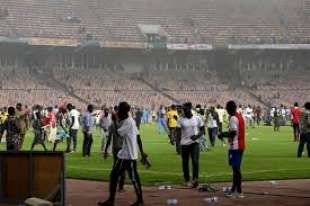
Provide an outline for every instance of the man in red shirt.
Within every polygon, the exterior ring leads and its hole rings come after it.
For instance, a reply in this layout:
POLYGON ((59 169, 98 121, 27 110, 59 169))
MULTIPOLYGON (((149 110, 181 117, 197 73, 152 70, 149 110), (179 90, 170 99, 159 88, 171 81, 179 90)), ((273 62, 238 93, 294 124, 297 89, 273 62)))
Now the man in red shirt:
POLYGON ((48 141, 52 142, 53 144, 56 140, 57 129, 56 126, 56 117, 54 113, 53 112, 53 108, 51 107, 48 108, 48 112, 47 116, 44 121, 46 128, 47 126, 48 136, 48 141))
POLYGON ((291 117, 293 129, 294 135, 294 140, 295 142, 299 141, 300 131, 299 126, 300 118, 300 114, 301 112, 297 102, 296 103, 295 101, 294 106, 291 110, 291 117))

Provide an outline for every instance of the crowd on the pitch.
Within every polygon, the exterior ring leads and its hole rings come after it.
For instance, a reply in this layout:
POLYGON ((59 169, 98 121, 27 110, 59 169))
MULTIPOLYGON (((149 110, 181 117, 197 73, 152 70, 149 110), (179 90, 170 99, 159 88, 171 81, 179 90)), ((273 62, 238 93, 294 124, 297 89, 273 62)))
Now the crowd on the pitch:
POLYGON ((274 125, 274 131, 279 131, 280 126, 285 125, 290 121, 293 128, 294 141, 299 141, 297 156, 302 157, 304 145, 307 144, 308 154, 310 158, 310 103, 308 102, 304 105, 304 109, 300 109, 297 102, 289 109, 284 106, 268 108, 264 110, 259 106, 239 106, 233 101, 229 101, 225 108, 220 105, 210 107, 198 105, 194 106, 189 102, 179 105, 172 105, 168 107, 160 106, 156 111, 145 108, 133 108, 126 102, 121 102, 118 106, 112 107, 104 106, 98 110, 91 104, 86 107, 84 111, 79 111, 70 103, 52 107, 44 107, 40 105, 36 105, 30 108, 19 103, 14 107, 2 108, 0 119, 0 137, 6 144, 7 151, 16 152, 21 150, 25 141, 27 132, 32 126, 33 136, 31 151, 38 144, 42 145, 43 149, 47 151, 46 142, 53 143, 53 151, 56 151, 58 144, 65 142, 66 146, 65 153, 77 152, 78 134, 82 130, 83 136, 82 156, 86 158, 90 157, 93 140, 93 131, 97 126, 101 131, 101 152, 105 158, 112 153, 114 158, 114 164, 111 175, 110 197, 108 201, 97 203, 101 205, 113 205, 117 185, 121 191, 124 185, 125 171, 128 171, 136 191, 139 205, 143 202, 141 185, 137 171, 136 162, 138 155, 138 147, 142 157, 141 161, 148 169, 151 165, 148 155, 144 152, 139 130, 141 125, 156 122, 158 133, 167 134, 170 144, 175 145, 176 153, 181 156, 185 185, 196 189, 198 185, 199 173, 199 152, 209 150, 215 146, 216 139, 220 140, 221 144, 228 147, 229 155, 229 162, 233 172, 233 185, 227 195, 232 196, 234 192, 240 198, 244 197, 241 187, 241 165, 243 153, 245 149, 246 128, 261 124, 274 125), (192 180, 189 171, 189 162, 191 158, 192 164, 192 180), (205 135, 209 136, 210 145, 207 144, 205 135))
MULTIPOLYGON (((21 126, 21 139, 18 148, 21 149, 23 144, 26 132, 32 127, 34 135, 34 141, 31 147, 32 150, 37 144, 41 144, 46 151, 45 142, 50 142, 54 144, 53 150, 55 151, 59 142, 67 142, 66 152, 72 152, 76 151, 77 143, 76 136, 81 126, 83 131, 87 128, 83 127, 88 123, 89 130, 93 131, 93 128, 101 128, 102 142, 101 150, 103 151, 109 134, 108 129, 112 121, 112 115, 115 111, 116 107, 109 107, 103 106, 99 109, 95 109, 93 105, 90 105, 90 108, 86 108, 84 114, 82 109, 77 109, 72 104, 49 107, 45 107, 40 105, 36 105, 31 108, 18 102, 15 108, 9 108, 5 107, 1 109, 0 120, 0 125, 3 126, 5 121, 11 116, 17 117, 18 121, 21 126), (90 120, 86 118, 87 112, 91 113, 90 120), (10 111, 13 114, 9 115, 10 111)), ((255 127, 263 124, 274 127, 274 131, 279 131, 280 127, 289 124, 293 121, 293 117, 292 108, 283 105, 264 108, 260 106, 243 105, 239 105, 237 109, 239 113, 241 113, 245 120, 248 127, 255 127)), ((176 125, 177 120, 174 121, 172 117, 174 115, 181 116, 182 112, 181 106, 174 105, 165 107, 162 104, 158 109, 154 109, 134 107, 131 112, 131 115, 134 119, 138 128, 143 124, 156 123, 157 132, 160 134, 168 133, 170 144, 179 144, 171 132, 176 125)), ((223 125, 226 125, 228 121, 228 115, 224 108, 220 105, 213 106, 197 105, 192 111, 201 117, 206 126, 210 144, 209 147, 204 135, 201 141, 201 150, 210 150, 210 146, 214 146, 218 133, 223 132, 223 125)), ((298 138, 294 134, 295 142, 298 138)), ((5 143, 5 137, 1 140, 5 143)), ((86 157, 90 154, 85 153, 86 157)), ((225 142, 221 141, 224 146, 225 142)))

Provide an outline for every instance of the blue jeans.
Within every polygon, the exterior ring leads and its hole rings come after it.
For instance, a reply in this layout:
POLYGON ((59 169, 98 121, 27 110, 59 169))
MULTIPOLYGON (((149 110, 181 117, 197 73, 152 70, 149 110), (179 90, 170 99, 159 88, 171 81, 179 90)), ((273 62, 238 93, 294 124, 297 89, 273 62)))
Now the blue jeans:
POLYGON ((168 131, 165 118, 158 118, 157 123, 158 130, 160 134, 165 131, 168 135, 168 131))

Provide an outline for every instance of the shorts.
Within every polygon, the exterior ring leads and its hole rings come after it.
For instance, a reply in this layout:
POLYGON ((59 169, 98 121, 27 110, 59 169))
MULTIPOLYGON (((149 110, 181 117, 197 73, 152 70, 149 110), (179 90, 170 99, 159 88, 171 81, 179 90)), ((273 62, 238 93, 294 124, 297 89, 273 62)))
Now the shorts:
POLYGON ((228 155, 229 161, 229 165, 233 167, 237 167, 239 168, 241 167, 243 152, 243 150, 229 150, 229 157, 228 155))

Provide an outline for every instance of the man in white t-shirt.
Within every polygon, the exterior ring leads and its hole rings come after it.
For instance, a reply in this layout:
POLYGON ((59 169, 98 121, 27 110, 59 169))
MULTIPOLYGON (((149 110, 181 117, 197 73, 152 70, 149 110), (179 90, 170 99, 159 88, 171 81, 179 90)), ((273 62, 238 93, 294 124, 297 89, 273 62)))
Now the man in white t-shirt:
POLYGON ((218 131, 220 134, 223 130, 223 125, 225 113, 225 111, 221 105, 217 105, 216 111, 218 115, 219 122, 218 123, 218 131))
MULTIPOLYGON (((103 108, 103 114, 101 114, 100 118, 99 123, 101 130, 102 137, 101 146, 101 151, 103 152, 107 143, 107 138, 109 135, 109 128, 112 123, 111 117, 110 117, 109 113, 109 109, 107 108, 103 108)), ((108 152, 111 153, 111 148, 112 147, 108 148, 108 152)))
POLYGON ((248 105, 246 109, 245 110, 245 114, 247 125, 253 126, 253 116, 254 116, 252 107, 250 106, 252 105, 248 105))
POLYGON ((206 118, 206 122, 207 124, 209 137, 212 148, 213 146, 214 148, 215 144, 216 137, 218 133, 218 127, 219 119, 218 114, 213 106, 211 106, 207 113, 206 118))
MULTIPOLYGON (((226 121, 228 118, 227 113, 224 108, 220 105, 218 105, 216 111, 218 115, 218 133, 222 133, 223 131, 224 118, 226 121)), ((224 139, 219 138, 222 142, 222 146, 224 146, 225 148, 226 144, 226 143, 224 139)))
POLYGON ((205 132, 204 124, 201 118, 197 115, 193 115, 192 110, 192 104, 189 102, 183 105, 183 116, 178 120, 177 125, 177 135, 180 140, 181 138, 181 149, 182 165, 184 177, 185 185, 194 188, 198 187, 199 167, 199 154, 200 150, 199 145, 200 138, 205 132), (192 183, 190 183, 189 164, 189 159, 191 156, 192 162, 193 172, 192 183))
POLYGON ((123 144, 121 149, 118 153, 117 158, 118 158, 112 169, 110 177, 110 195, 107 201, 103 202, 98 202, 98 206, 110 206, 114 205, 116 191, 119 178, 123 175, 125 171, 127 171, 134 187, 137 197, 137 201, 132 205, 139 206, 143 205, 142 189, 139 176, 137 169, 138 149, 138 138, 139 132, 136 126, 135 120, 129 116, 130 109, 130 105, 126 102, 121 102, 118 107, 118 111, 117 115, 120 122, 120 126, 117 130, 118 134, 119 134, 120 138, 123 138, 123 144))
POLYGON ((70 138, 67 139, 67 147, 66 152, 71 152, 71 151, 75 152, 76 151, 77 143, 77 135, 80 125, 79 120, 80 114, 75 108, 72 104, 69 103, 67 106, 68 112, 69 112, 68 115, 70 124, 69 127, 69 132, 70 138), (71 150, 71 144, 73 141, 73 150, 71 150))

